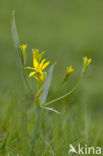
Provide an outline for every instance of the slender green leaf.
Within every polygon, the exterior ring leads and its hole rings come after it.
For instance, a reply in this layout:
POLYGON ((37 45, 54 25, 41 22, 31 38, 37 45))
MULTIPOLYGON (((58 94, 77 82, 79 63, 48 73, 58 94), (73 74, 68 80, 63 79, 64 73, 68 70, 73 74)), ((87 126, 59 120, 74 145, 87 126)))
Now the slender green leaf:
POLYGON ((20 45, 19 38, 16 27, 15 20, 15 12, 13 9, 11 19, 11 27, 12 37, 15 49, 16 49, 17 59, 17 68, 18 66, 19 73, 21 77, 20 76, 21 80, 20 81, 21 83, 25 81, 25 82, 27 86, 31 92, 31 93, 34 97, 32 90, 29 85, 26 79, 25 72, 24 74, 24 70, 23 67, 24 69, 22 62, 22 57, 21 52, 19 47, 20 45))
POLYGON ((50 86, 52 78, 53 68, 54 70, 55 62, 49 69, 48 73, 47 74, 44 86, 44 88, 42 100, 42 103, 43 105, 46 101, 48 93, 50 86))
MULTIPOLYGON (((19 47, 19 39, 16 27, 15 20, 15 12, 13 9, 11 19, 11 27, 12 37, 15 49, 16 49, 17 55, 17 64, 19 68, 23 67, 22 66, 21 57, 21 53, 19 47)), ((22 69, 20 69, 20 70, 21 70, 22 69)))
POLYGON ((52 111, 58 114, 62 114, 60 112, 52 108, 48 107, 42 107, 42 108, 47 110, 52 111))
MULTIPOLYGON (((24 82, 23 71, 23 69, 21 57, 21 52, 19 46, 19 39, 16 27, 15 20, 15 14, 14 16, 15 11, 13 9, 11 20, 11 27, 12 37, 15 49, 16 49, 17 59, 17 66, 19 70, 20 78, 21 78, 19 82, 21 85, 21 87, 23 83, 21 82, 24 82)), ((23 100, 23 104, 19 105, 21 106, 21 126, 22 140, 21 138, 22 142, 22 147, 24 155, 27 155, 25 151, 26 151, 27 148, 29 150, 28 146, 28 142, 27 139, 28 141, 27 126, 27 113, 26 115, 27 111, 27 105, 23 100)), ((22 86, 21 88, 23 88, 22 86)))
POLYGON ((14 44, 14 46, 18 51, 19 45, 19 39, 16 27, 15 20, 15 11, 14 10, 12 11, 11 24, 12 36, 14 44))

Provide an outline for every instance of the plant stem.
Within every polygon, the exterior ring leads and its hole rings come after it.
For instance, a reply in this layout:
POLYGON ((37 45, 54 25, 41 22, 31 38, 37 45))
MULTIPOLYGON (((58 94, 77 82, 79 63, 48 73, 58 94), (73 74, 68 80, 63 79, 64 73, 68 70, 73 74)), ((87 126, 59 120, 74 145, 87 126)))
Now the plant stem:
POLYGON ((56 102, 65 98, 71 94, 77 89, 80 84, 82 80, 82 76, 80 79, 73 89, 64 95, 58 98, 52 100, 43 105, 44 106, 46 106, 52 103, 56 102))
POLYGON ((33 92, 28 83, 26 79, 26 77, 24 71, 24 66, 23 64, 22 69, 24 80, 26 84, 32 95, 34 98, 34 96, 33 92))
POLYGON ((34 149, 37 136, 40 122, 42 112, 41 108, 38 113, 38 117, 35 130, 34 135, 34 136, 32 144, 31 156, 34 156, 34 149))

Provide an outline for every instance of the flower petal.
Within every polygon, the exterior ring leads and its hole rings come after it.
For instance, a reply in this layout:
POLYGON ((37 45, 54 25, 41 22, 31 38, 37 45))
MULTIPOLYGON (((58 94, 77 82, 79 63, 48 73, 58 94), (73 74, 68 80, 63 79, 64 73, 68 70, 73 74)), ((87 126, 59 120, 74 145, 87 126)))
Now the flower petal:
POLYGON ((36 59, 38 58, 39 49, 32 49, 33 54, 33 58, 37 58, 36 59))
POLYGON ((88 58, 87 57, 83 57, 83 65, 85 66, 88 60, 88 58))
POLYGON ((66 73, 69 74, 73 72, 75 70, 71 67, 73 66, 68 66, 67 69, 66 73))
POLYGON ((43 55, 44 55, 45 51, 44 51, 40 53, 38 57, 38 61, 40 62, 43 55))
POLYGON ((42 70, 43 70, 51 63, 49 61, 47 62, 42 66, 42 70))
POLYGON ((46 59, 43 59, 41 62, 39 67, 41 68, 42 67, 44 62, 45 62, 46 59))
POLYGON ((33 76, 36 72, 31 72, 29 75, 29 77, 33 76))
POLYGON ((88 60, 88 64, 90 64, 92 60, 90 57, 88 60))
POLYGON ((33 64, 35 68, 37 68, 39 64, 38 63, 37 59, 35 58, 33 58, 33 64))
POLYGON ((26 67, 23 69, 30 69, 35 70, 35 68, 31 67, 26 67))

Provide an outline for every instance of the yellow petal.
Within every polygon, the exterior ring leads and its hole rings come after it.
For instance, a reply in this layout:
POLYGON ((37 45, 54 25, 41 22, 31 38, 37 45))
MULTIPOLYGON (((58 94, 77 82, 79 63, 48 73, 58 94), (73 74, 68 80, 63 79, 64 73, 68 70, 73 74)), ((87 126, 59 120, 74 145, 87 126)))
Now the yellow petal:
POLYGON ((42 67, 44 62, 45 62, 46 59, 43 59, 40 64, 40 69, 42 67))
POLYGON ((26 67, 23 69, 30 69, 35 70, 35 68, 31 67, 26 67))
POLYGON ((36 67, 38 66, 38 54, 39 56, 38 52, 39 54, 39 49, 34 49, 36 50, 32 49, 33 55, 33 66, 36 67))
POLYGON ((90 64, 92 60, 90 57, 88 60, 88 64, 90 64))
POLYGON ((37 59, 34 58, 33 61, 33 65, 36 69, 37 68, 39 64, 38 63, 37 59))
POLYGON ((43 55, 44 55, 45 51, 44 51, 40 53, 38 57, 38 61, 40 62, 43 55))
POLYGON ((38 62, 39 50, 40 49, 32 49, 33 55, 33 61, 35 58, 38 62))
POLYGON ((87 57, 83 57, 83 65, 85 66, 88 60, 88 58, 87 57))
POLYGON ((75 70, 71 67, 73 66, 69 66, 68 68, 67 66, 67 74, 69 74, 73 72, 75 70))
POLYGON ((29 77, 33 76, 36 72, 31 72, 29 75, 29 77))
POLYGON ((43 70, 51 63, 49 61, 47 62, 42 66, 42 70, 43 70))

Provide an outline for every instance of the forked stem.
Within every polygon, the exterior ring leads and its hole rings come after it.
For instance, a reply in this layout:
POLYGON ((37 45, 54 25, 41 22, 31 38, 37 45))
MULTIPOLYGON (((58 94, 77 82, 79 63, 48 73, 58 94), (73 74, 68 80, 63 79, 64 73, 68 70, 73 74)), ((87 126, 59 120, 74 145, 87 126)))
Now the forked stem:
POLYGON ((73 89, 64 95, 58 98, 52 100, 43 105, 44 106, 46 106, 52 103, 56 102, 65 98, 71 94, 77 89, 80 84, 82 80, 82 76, 80 79, 73 89))

